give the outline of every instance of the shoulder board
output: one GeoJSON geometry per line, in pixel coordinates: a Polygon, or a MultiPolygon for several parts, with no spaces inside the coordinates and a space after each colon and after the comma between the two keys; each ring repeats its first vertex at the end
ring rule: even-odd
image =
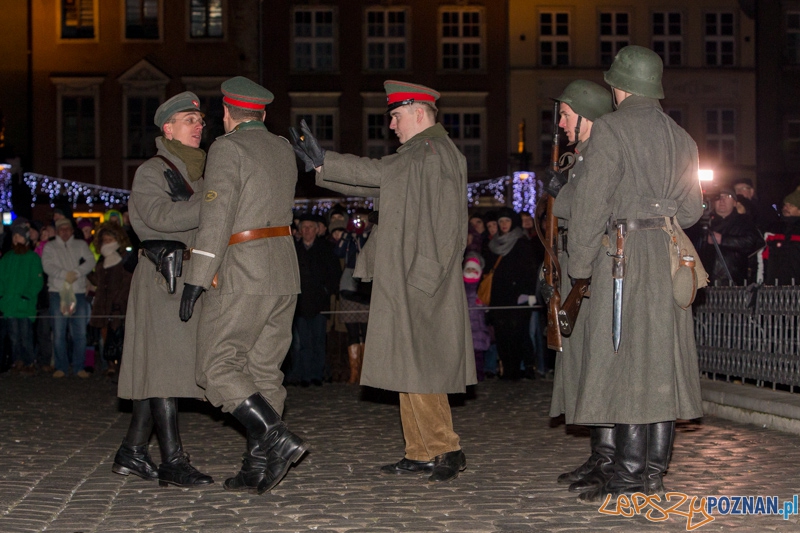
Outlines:
{"type": "Polygon", "coordinates": [[[277,137],[284,140],[285,141],[289,144],[291,144],[291,142],[286,138],[282,136],[278,135],[277,137]]]}
{"type": "Polygon", "coordinates": [[[225,138],[225,137],[233,135],[238,130],[234,129],[229,132],[219,136],[215,139],[218,139],[225,138]]]}

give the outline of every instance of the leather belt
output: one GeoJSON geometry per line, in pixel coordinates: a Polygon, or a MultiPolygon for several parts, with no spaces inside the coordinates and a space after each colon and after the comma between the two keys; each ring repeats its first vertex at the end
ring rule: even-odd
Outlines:
{"type": "Polygon", "coordinates": [[[625,219],[617,220],[617,223],[625,223],[627,231],[658,229],[666,227],[665,217],[651,217],[653,218],[631,219],[625,219]]]}
{"type": "MultiPolygon", "coordinates": [[[[247,230],[233,234],[228,241],[228,246],[259,239],[286,236],[291,236],[291,226],[279,226],[277,227],[270,227],[251,230],[247,230]]],[[[211,288],[216,288],[218,284],[218,273],[215,273],[211,283],[211,288]]]]}
{"type": "Polygon", "coordinates": [[[254,240],[265,238],[269,238],[283,236],[291,236],[291,230],[290,226],[280,226],[276,227],[269,227],[251,230],[248,230],[233,234],[228,241],[228,246],[254,240]]]}
{"type": "MultiPolygon", "coordinates": [[[[182,253],[182,257],[183,261],[187,261],[191,260],[192,253],[191,250],[184,250],[182,253]]],[[[138,249],[138,256],[141,257],[145,254],[145,250],[141,249],[138,249]]]]}

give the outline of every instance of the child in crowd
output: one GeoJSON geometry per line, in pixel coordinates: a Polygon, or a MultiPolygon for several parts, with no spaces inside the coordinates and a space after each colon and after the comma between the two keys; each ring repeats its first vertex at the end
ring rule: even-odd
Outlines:
{"type": "Polygon", "coordinates": [[[474,349],[478,382],[484,380],[484,353],[489,347],[491,342],[489,330],[485,320],[485,311],[479,308],[486,307],[477,296],[477,289],[482,276],[484,261],[480,255],[474,252],[470,252],[466,254],[463,266],[463,276],[467,298],[474,349]]]}

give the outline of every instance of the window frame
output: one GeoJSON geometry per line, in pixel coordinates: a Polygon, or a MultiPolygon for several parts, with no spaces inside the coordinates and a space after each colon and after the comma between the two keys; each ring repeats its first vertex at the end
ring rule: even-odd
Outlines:
{"type": "Polygon", "coordinates": [[[93,18],[92,23],[93,33],[93,37],[64,37],[63,33],[64,25],[64,2],[67,0],[61,0],[55,2],[56,16],[56,41],[58,44],[73,43],[86,43],[99,41],[99,0],[75,0],[80,2],[91,1],[93,5],[93,18]]]}
{"type": "Polygon", "coordinates": [[[571,38],[572,14],[570,10],[556,9],[551,10],[542,10],[537,12],[537,33],[538,37],[537,56],[537,64],[542,67],[568,67],[572,65],[572,48],[571,38]],[[542,16],[548,14],[552,16],[553,33],[545,35],[542,30],[543,26],[542,16]],[[567,28],[567,32],[566,36],[559,36],[557,30],[559,24],[557,19],[559,15],[566,15],[567,19],[566,24],[567,28]],[[566,43],[567,47],[567,60],[566,64],[559,64],[558,59],[560,54],[557,49],[559,43],[566,43]],[[544,54],[542,49],[544,43],[550,43],[553,47],[551,53],[553,61],[547,64],[543,59],[544,54]]]}
{"type": "Polygon", "coordinates": [[[385,6],[375,5],[373,6],[367,6],[364,10],[364,63],[363,67],[365,71],[376,72],[382,71],[395,72],[401,72],[410,70],[410,47],[411,11],[408,6],[385,6]],[[383,13],[386,17],[383,23],[385,30],[389,27],[388,15],[392,12],[398,13],[401,12],[405,15],[404,28],[404,34],[402,38],[389,36],[387,31],[384,36],[378,37],[371,37],[369,34],[369,14],[378,12],[383,13]],[[405,65],[401,68],[393,68],[389,66],[391,56],[387,48],[392,44],[397,44],[402,43],[404,47],[403,60],[405,65]],[[370,44],[384,44],[386,47],[383,54],[383,67],[379,68],[374,68],[370,66],[370,44]]]}
{"type": "Polygon", "coordinates": [[[396,136],[389,127],[391,121],[390,117],[386,115],[386,107],[363,107],[363,151],[366,156],[374,159],[393,154],[399,146],[399,142],[396,136]],[[386,137],[383,139],[372,139],[369,137],[370,133],[369,116],[383,116],[386,137]],[[377,157],[369,151],[374,147],[380,147],[384,148],[382,156],[377,157]]]}
{"type": "Polygon", "coordinates": [[[307,123],[310,129],[323,149],[328,150],[338,151],[340,139],[339,128],[339,107],[291,107],[291,123],[295,128],[299,128],[299,117],[304,116],[311,115],[313,119],[312,123],[307,123]],[[317,127],[317,119],[321,116],[330,116],[332,119],[332,139],[327,139],[319,135],[319,131],[317,127]]]}
{"type": "Polygon", "coordinates": [[[704,109],[704,132],[705,138],[704,149],[704,157],[705,159],[718,165],[733,165],[737,163],[737,144],[738,114],[736,109],[732,107],[714,107],[704,109]],[[731,112],[733,115],[733,133],[722,132],[724,123],[723,116],[724,112],[731,112]],[[719,133],[710,133],[708,128],[709,122],[709,113],[717,113],[716,122],[719,133]],[[731,151],[733,156],[731,160],[727,160],[724,156],[723,143],[727,141],[733,141],[733,147],[731,151]],[[717,157],[712,158],[710,154],[709,146],[713,142],[719,143],[716,149],[717,157]]]}
{"type": "Polygon", "coordinates": [[[438,115],[439,120],[448,132],[450,138],[462,154],[466,156],[469,164],[470,157],[465,152],[464,148],[467,146],[480,146],[480,168],[470,168],[468,164],[468,171],[470,175],[482,175],[488,172],[487,162],[488,140],[488,132],[487,111],[486,107],[468,106],[449,106],[447,107],[440,107],[438,115]],[[465,128],[463,119],[466,114],[479,116],[480,137],[477,140],[473,138],[466,139],[462,136],[454,137],[453,132],[446,127],[445,123],[445,115],[458,114],[461,120],[461,128],[465,128]]]}
{"type": "MultiPolygon", "coordinates": [[[[163,43],[164,39],[164,0],[155,0],[158,4],[157,10],[158,12],[157,18],[158,36],[157,38],[131,37],[127,37],[127,0],[120,0],[120,10],[121,15],[120,19],[121,29],[121,40],[125,43],[163,43]]],[[[143,2],[147,0],[139,0],[143,2]]]]}
{"type": "Polygon", "coordinates": [[[735,68],[737,65],[737,48],[736,44],[737,34],[737,26],[738,20],[735,12],[731,11],[705,11],[703,14],[703,63],[704,67],[715,68],[735,68]],[[732,18],[732,34],[729,36],[720,34],[723,26],[721,19],[724,15],[730,15],[732,18]],[[716,18],[715,24],[717,31],[715,35],[707,35],[708,17],[715,14],[716,18]],[[709,57],[708,46],[711,41],[717,43],[717,49],[715,53],[716,58],[714,64],[710,64],[708,60],[709,57]],[[730,54],[724,53],[722,49],[725,43],[730,43],[731,47],[730,54]],[[731,64],[724,64],[723,56],[731,55],[731,64]]]}
{"type": "Polygon", "coordinates": [[[192,7],[192,0],[185,0],[186,26],[186,42],[201,44],[202,43],[211,43],[226,42],[228,39],[228,15],[229,11],[228,4],[228,0],[221,0],[222,18],[222,36],[216,37],[196,37],[192,36],[192,15],[191,11],[192,7]]]}
{"type": "Polygon", "coordinates": [[[56,101],[57,105],[56,116],[56,151],[58,171],[58,177],[62,178],[64,167],[81,167],[94,169],[94,184],[100,184],[101,137],[100,132],[101,119],[100,112],[100,85],[104,82],[104,77],[50,77],[51,81],[56,87],[57,96],[56,101]],[[94,101],[94,156],[90,158],[65,158],[63,154],[64,128],[63,100],[70,97],[92,97],[94,101]]]}
{"type": "Polygon", "coordinates": [[[437,14],[437,38],[438,68],[440,72],[451,73],[455,72],[462,73],[486,73],[486,10],[483,6],[473,5],[446,5],[439,7],[437,14]],[[445,24],[443,20],[445,13],[458,13],[458,19],[459,37],[444,37],[445,24]],[[479,19],[478,24],[479,37],[463,37],[463,30],[466,24],[463,16],[468,13],[476,13],[479,19]],[[477,56],[473,55],[467,56],[464,51],[464,45],[477,45],[479,49],[477,56]],[[454,56],[445,56],[443,48],[447,45],[457,45],[458,53],[454,56]],[[457,57],[458,67],[445,67],[445,57],[457,57]],[[464,66],[466,59],[477,57],[478,66],[468,68],[464,66]]]}
{"type": "Polygon", "coordinates": [[[787,9],[784,13],[783,19],[784,27],[784,61],[786,65],[795,67],[800,65],[800,9],[787,9]],[[798,17],[797,28],[790,28],[790,22],[789,18],[793,16],[798,17]],[[790,48],[790,35],[795,35],[795,46],[790,48]]]}
{"type": "Polygon", "coordinates": [[[598,12],[597,28],[598,40],[598,64],[605,67],[610,66],[614,58],[621,48],[630,44],[631,40],[631,24],[632,18],[631,11],[611,9],[598,12]],[[610,15],[612,19],[611,24],[612,34],[603,34],[602,29],[604,24],[601,18],[605,15],[610,15]],[[627,34],[618,34],[620,24],[616,17],[624,14],[627,18],[626,26],[627,30],[627,34]],[[606,54],[603,50],[603,43],[610,43],[612,48],[608,61],[603,61],[606,54]]]}
{"type": "Polygon", "coordinates": [[[334,6],[308,5],[295,5],[291,12],[291,43],[290,47],[291,65],[291,73],[321,73],[328,74],[338,72],[339,68],[339,25],[338,8],[334,6]],[[299,38],[296,34],[296,14],[302,11],[312,12],[312,35],[317,23],[313,20],[317,12],[327,12],[331,13],[332,36],[323,38],[312,36],[299,38]],[[327,41],[330,40],[331,48],[331,67],[327,69],[321,69],[316,66],[317,60],[316,45],[327,41]],[[307,42],[311,44],[311,67],[307,69],[297,67],[297,48],[298,40],[302,42],[307,42]]]}
{"type": "Polygon", "coordinates": [[[685,18],[683,11],[673,10],[660,10],[651,12],[650,17],[651,49],[656,50],[656,43],[660,42],[664,44],[664,54],[660,55],[665,67],[676,67],[685,65],[685,48],[684,44],[685,18]],[[669,15],[679,15],[680,32],[677,36],[669,33],[670,24],[669,15]],[[680,49],[678,63],[673,63],[670,58],[673,54],[669,51],[669,44],[678,42],[680,49]],[[664,34],[656,34],[654,17],[659,14],[664,16],[664,34]]]}

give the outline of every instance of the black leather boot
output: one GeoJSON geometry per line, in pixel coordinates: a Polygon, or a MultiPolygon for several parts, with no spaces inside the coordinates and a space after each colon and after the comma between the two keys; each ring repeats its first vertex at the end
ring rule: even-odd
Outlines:
{"type": "Polygon", "coordinates": [[[242,468],[236,476],[225,481],[224,488],[228,490],[254,490],[259,494],[269,491],[281,481],[292,464],[298,462],[310,446],[297,436],[290,432],[278,414],[260,393],[255,393],[242,402],[233,412],[233,416],[243,424],[247,431],[248,449],[244,455],[242,468]]]}
{"type": "Polygon", "coordinates": [[[116,454],[112,467],[112,471],[118,474],[127,476],[133,474],[146,480],[156,480],[158,476],[157,467],[153,462],[148,452],[148,442],[152,432],[153,424],[149,399],[133,401],[132,417],[126,436],[116,454]]]}
{"type": "Polygon", "coordinates": [[[648,425],[647,467],[645,477],[646,494],[664,494],[665,490],[662,479],[667,470],[671,456],[675,430],[675,421],[669,421],[667,422],[653,423],[648,425]]]}
{"type": "Polygon", "coordinates": [[[597,488],[605,484],[613,473],[613,468],[615,448],[615,432],[614,427],[591,427],[592,455],[590,459],[594,458],[594,466],[581,478],[570,485],[568,490],[571,492],[578,492],[578,493],[597,488]]]}
{"type": "Polygon", "coordinates": [[[213,478],[198,471],[190,464],[189,455],[183,450],[178,428],[177,411],[177,403],[175,398],[151,398],[150,401],[152,414],[161,452],[162,462],[158,468],[159,486],[167,486],[171,484],[182,487],[213,484],[213,478]]]}
{"type": "Polygon", "coordinates": [[[405,457],[396,463],[382,466],[380,469],[381,474],[393,475],[406,474],[410,474],[431,473],[434,467],[434,461],[426,461],[410,460],[405,457]]]}
{"type": "Polygon", "coordinates": [[[639,492],[645,493],[644,477],[647,465],[647,454],[648,424],[629,425],[625,424],[616,424],[615,429],[615,450],[613,474],[603,486],[579,494],[581,501],[594,503],[602,501],[609,494],[613,497],[622,494],[631,494],[639,492]]]}

